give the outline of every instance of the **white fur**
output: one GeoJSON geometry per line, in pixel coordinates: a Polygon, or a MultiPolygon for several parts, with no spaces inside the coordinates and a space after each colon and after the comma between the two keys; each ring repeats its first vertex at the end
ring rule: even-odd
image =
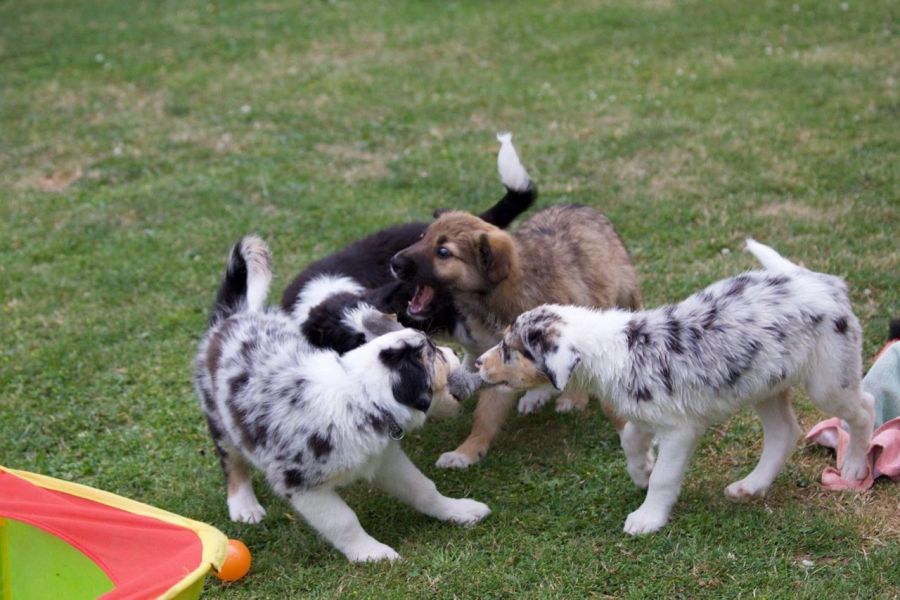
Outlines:
{"type": "Polygon", "coordinates": [[[307,320],[310,310],[318,305],[333,295],[345,292],[358,295],[364,292],[365,288],[351,277],[340,275],[323,274],[311,279],[302,289],[292,309],[291,314],[296,323],[302,323],[307,320]]]}
{"type": "Polygon", "coordinates": [[[545,405],[551,399],[558,393],[552,386],[546,386],[529,390],[518,400],[518,412],[521,414],[530,414],[535,412],[545,405]]]}
{"type": "Polygon", "coordinates": [[[512,143],[512,133],[497,133],[497,139],[501,144],[497,159],[498,170],[502,183],[509,189],[516,191],[526,191],[532,184],[527,172],[521,162],[515,148],[512,143]]]}
{"type": "Polygon", "coordinates": [[[249,311],[259,311],[264,309],[267,296],[272,277],[270,266],[268,245],[259,237],[254,235],[247,235],[241,241],[241,252],[247,264],[248,275],[246,304],[249,311]]]}
{"type": "MultiPolygon", "coordinates": [[[[791,453],[800,431],[786,393],[791,386],[803,385],[818,408],[842,418],[850,425],[851,441],[841,475],[848,479],[863,479],[867,473],[865,455],[873,424],[872,397],[861,389],[861,328],[851,309],[844,283],[836,277],[812,272],[791,263],[766,246],[749,239],[748,247],[768,269],[719,282],[675,305],[633,313],[621,310],[602,311],[572,306],[547,305],[520,315],[508,335],[523,341],[537,330],[545,333],[544,347],[528,347],[559,390],[570,380],[613,403],[616,413],[629,422],[621,437],[630,475],[638,485],[649,484],[645,502],[627,518],[624,529],[629,534],[653,533],[665,525],[679,493],[683,476],[697,439],[710,424],[722,420],[743,406],[753,406],[762,422],[765,437],[762,455],[752,473],[725,488],[728,498],[739,500],[764,494],[791,453]],[[654,467],[650,447],[655,435],[660,448],[654,467]]],[[[490,382],[490,373],[481,368],[482,376],[490,382]]]]}
{"type": "MultiPolygon", "coordinates": [[[[396,441],[405,431],[424,425],[427,410],[446,412],[458,403],[449,395],[444,378],[435,379],[439,363],[442,370],[461,368],[453,350],[433,346],[422,332],[410,329],[393,330],[344,354],[313,348],[301,334],[294,318],[279,311],[261,311],[270,276],[264,242],[247,236],[237,249],[247,262],[247,299],[231,299],[239,312],[217,320],[199,345],[195,363],[195,386],[226,475],[229,491],[227,503],[231,520],[257,524],[266,514],[253,492],[248,464],[262,471],[274,492],[288,500],[308,523],[351,561],[395,560],[399,554],[366,534],[355,514],[337,494],[336,489],[360,479],[371,480],[390,495],[435,518],[469,526],[491,514],[487,506],[475,500],[446,498],[408,459],[396,441]]],[[[324,276],[311,282],[303,292],[301,309],[306,311],[339,288],[353,292],[359,287],[349,278],[324,276]]],[[[225,282],[236,283],[230,274],[225,282]]]]}

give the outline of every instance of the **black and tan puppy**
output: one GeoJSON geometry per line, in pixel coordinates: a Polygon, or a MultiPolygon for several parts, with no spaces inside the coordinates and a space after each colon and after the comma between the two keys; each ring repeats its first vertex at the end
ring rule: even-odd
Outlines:
{"type": "MultiPolygon", "coordinates": [[[[531,217],[512,235],[468,213],[450,212],[442,214],[426,231],[422,239],[393,257],[391,266],[398,279],[418,285],[409,310],[421,309],[437,288],[448,291],[461,317],[454,331],[456,338],[467,349],[469,361],[500,341],[503,330],[520,314],[544,303],[563,303],[602,308],[618,307],[636,310],[641,302],[637,277],[627,252],[609,220],[597,210],[586,206],[562,205],[548,208],[531,217]]],[[[516,398],[515,393],[498,389],[482,391],[476,410],[472,434],[456,451],[443,454],[437,464],[442,467],[464,468],[484,456],[516,398]]],[[[530,412],[552,397],[551,390],[536,390],[525,395],[519,402],[520,412],[530,412]]],[[[566,411],[585,406],[588,399],[585,394],[566,390],[557,401],[557,410],[566,411]]],[[[616,422],[620,431],[623,423],[616,422]]]]}
{"type": "MultiPolygon", "coordinates": [[[[429,298],[429,302],[418,310],[406,311],[416,289],[413,284],[397,280],[391,273],[389,263],[394,254],[419,240],[429,225],[423,222],[414,222],[382,229],[343,249],[310,264],[289,284],[282,297],[282,308],[294,318],[311,344],[317,347],[333,349],[342,354],[364,343],[368,337],[353,321],[351,314],[365,305],[387,314],[397,314],[402,325],[419,329],[432,335],[452,332],[458,321],[457,314],[449,297],[437,288],[429,298]]],[[[479,215],[481,219],[502,229],[510,225],[512,221],[533,204],[537,196],[537,189],[519,160],[509,134],[498,136],[501,143],[498,159],[498,171],[507,193],[493,206],[479,215]]]]}

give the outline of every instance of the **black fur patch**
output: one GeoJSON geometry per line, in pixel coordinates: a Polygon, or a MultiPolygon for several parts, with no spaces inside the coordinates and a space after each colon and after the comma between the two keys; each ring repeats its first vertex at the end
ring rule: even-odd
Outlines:
{"type": "Polygon", "coordinates": [[[379,358],[383,364],[393,372],[392,383],[392,392],[396,400],[402,404],[424,412],[430,407],[431,399],[430,380],[428,372],[422,362],[422,347],[405,345],[398,348],[388,348],[380,352],[379,358]]]}
{"type": "Polygon", "coordinates": [[[665,324],[666,335],[665,338],[665,344],[667,351],[676,354],[681,354],[684,352],[684,348],[681,342],[681,337],[682,325],[680,321],[670,314],[668,319],[665,324]]]}
{"type": "Polygon", "coordinates": [[[836,332],[842,334],[846,334],[848,327],[848,322],[845,317],[841,317],[834,320],[834,326],[836,332]]]}
{"type": "Polygon", "coordinates": [[[634,396],[637,401],[652,401],[652,395],[649,389],[643,386],[640,386],[634,390],[634,396]]]}
{"type": "Polygon", "coordinates": [[[331,295],[324,301],[310,310],[309,315],[302,327],[302,333],[314,347],[332,349],[342,354],[360,346],[365,343],[365,335],[353,328],[348,326],[343,320],[346,311],[356,308],[363,301],[357,296],[347,292],[331,295]]]}
{"type": "Polygon", "coordinates": [[[245,340],[241,346],[240,353],[242,357],[246,362],[251,362],[252,358],[252,355],[258,347],[257,341],[253,340],[245,340]]]}
{"type": "Polygon", "coordinates": [[[645,344],[649,343],[650,339],[649,333],[647,331],[647,324],[645,319],[631,319],[627,324],[625,330],[628,348],[633,350],[636,344],[645,344]]]}
{"type": "Polygon", "coordinates": [[[297,469],[288,469],[284,471],[284,480],[286,487],[293,488],[302,487],[305,482],[305,478],[303,472],[297,469]]]}
{"type": "Polygon", "coordinates": [[[754,283],[754,279],[748,275],[744,274],[735,277],[732,279],[728,288],[724,293],[725,297],[733,297],[741,295],[747,287],[750,284],[754,283]]]}
{"type": "Polygon", "coordinates": [[[708,330],[714,327],[714,325],[718,316],[718,307],[713,303],[703,317],[701,324],[703,328],[708,330]]]}
{"type": "Polygon", "coordinates": [[[239,429],[243,443],[248,449],[252,451],[258,446],[265,445],[268,435],[268,428],[266,422],[257,418],[257,422],[252,422],[249,418],[249,411],[234,401],[232,396],[226,403],[235,424],[239,429]]]}
{"type": "Polygon", "coordinates": [[[544,356],[554,353],[558,350],[558,344],[559,332],[547,325],[546,328],[532,328],[525,331],[525,341],[527,346],[538,349],[541,355],[544,356]]]}
{"type": "Polygon", "coordinates": [[[229,381],[229,385],[230,393],[232,397],[240,393],[246,386],[249,380],[249,375],[247,372],[243,372],[238,375],[233,377],[229,381]]]}
{"type": "Polygon", "coordinates": [[[888,341],[900,339],[900,319],[895,319],[890,322],[889,326],[888,337],[888,341]]]}
{"type": "Polygon", "coordinates": [[[328,435],[323,436],[316,432],[311,435],[307,440],[307,444],[316,459],[320,459],[329,455],[333,449],[332,441],[328,435]]]}

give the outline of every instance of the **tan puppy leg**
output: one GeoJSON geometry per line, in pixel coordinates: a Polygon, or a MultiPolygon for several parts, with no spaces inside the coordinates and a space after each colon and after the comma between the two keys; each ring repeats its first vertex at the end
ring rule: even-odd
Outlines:
{"type": "Polygon", "coordinates": [[[609,421],[614,425],[617,432],[621,433],[627,421],[618,416],[614,411],[610,403],[601,400],[600,404],[602,411],[609,421]]]}
{"type": "Polygon", "coordinates": [[[499,432],[510,410],[515,403],[519,393],[511,390],[500,390],[496,388],[481,390],[475,411],[472,431],[466,440],[454,451],[442,454],[435,465],[440,468],[465,468],[479,461],[486,455],[493,440],[499,432]]]}
{"type": "Polygon", "coordinates": [[[589,395],[585,392],[580,392],[564,390],[562,394],[557,399],[555,405],[556,412],[565,413],[576,411],[582,411],[587,408],[589,401],[589,395]]]}

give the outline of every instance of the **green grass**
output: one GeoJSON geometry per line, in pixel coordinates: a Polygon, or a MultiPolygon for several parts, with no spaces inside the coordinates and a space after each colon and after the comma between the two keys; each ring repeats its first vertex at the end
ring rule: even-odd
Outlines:
{"type": "MultiPolygon", "coordinates": [[[[208,582],[206,596],[236,598],[335,597],[895,597],[900,593],[900,491],[887,483],[861,495],[822,492],[817,475],[833,459],[823,450],[799,449],[765,500],[737,506],[725,501],[721,489],[753,466],[762,438],[751,414],[741,414],[703,438],[670,525],[658,535],[633,540],[620,532],[625,517],[642,499],[627,478],[614,431],[595,408],[583,415],[514,417],[487,460],[466,472],[440,472],[430,465],[467,435],[470,417],[432,425],[404,442],[409,453],[447,495],[470,495],[492,506],[491,518],[470,531],[436,523],[358,485],[346,494],[367,529],[406,559],[394,565],[350,566],[266,490],[260,493],[270,515],[257,527],[229,523],[219,469],[191,390],[190,362],[231,243],[244,232],[257,231],[272,244],[277,270],[273,296],[308,262],[384,225],[427,217],[434,207],[484,208],[499,197],[493,133],[511,128],[521,156],[542,190],[541,204],[582,201],[609,214],[633,253],[648,305],[666,302],[753,264],[738,248],[749,234],[816,269],[846,276],[865,331],[867,358],[882,343],[888,318],[900,314],[900,224],[898,5],[888,1],[597,1],[497,3],[469,2],[10,2],[0,11],[0,463],[92,485],[214,524],[250,545],[255,559],[252,575],[233,585],[208,582]]],[[[804,428],[822,417],[805,402],[799,402],[804,428]]]]}

